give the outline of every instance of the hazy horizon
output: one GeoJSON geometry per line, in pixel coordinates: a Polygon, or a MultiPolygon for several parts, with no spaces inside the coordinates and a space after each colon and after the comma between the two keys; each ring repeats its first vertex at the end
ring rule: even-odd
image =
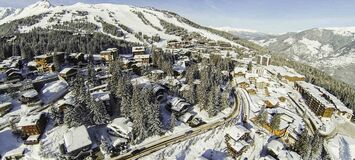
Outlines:
{"type": "MultiPolygon", "coordinates": [[[[200,24],[207,26],[220,27],[228,27],[254,30],[266,33],[276,33],[295,32],[312,28],[323,27],[346,27],[355,26],[355,10],[351,7],[355,5],[355,0],[346,0],[342,1],[320,0],[310,1],[302,0],[296,1],[274,0],[270,1],[264,0],[253,0],[249,1],[243,0],[221,0],[217,1],[211,0],[181,0],[177,1],[167,0],[152,0],[148,1],[142,0],[48,0],[54,5],[70,5],[78,2],[87,3],[110,3],[131,5],[143,7],[148,6],[175,12],[200,24]]],[[[0,0],[0,7],[7,7],[22,8],[34,3],[39,0],[0,0]]]]}

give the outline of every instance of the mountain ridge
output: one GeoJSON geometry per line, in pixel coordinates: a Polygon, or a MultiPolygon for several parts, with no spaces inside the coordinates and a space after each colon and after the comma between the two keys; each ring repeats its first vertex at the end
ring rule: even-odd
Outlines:
{"type": "Polygon", "coordinates": [[[118,39],[121,39],[132,42],[142,43],[141,39],[137,38],[137,34],[143,34],[140,36],[146,36],[151,37],[157,35],[161,36],[162,42],[156,44],[160,46],[168,40],[176,39],[180,40],[181,36],[174,35],[174,33],[167,33],[167,26],[179,28],[190,33],[195,32],[209,39],[227,42],[234,46],[248,50],[248,48],[233,41],[233,37],[229,38],[221,35],[218,31],[211,30],[207,27],[201,26],[175,13],[157,9],[150,7],[140,7],[117,4],[107,4],[109,3],[94,4],[76,3],[72,5],[64,6],[55,6],[46,0],[41,0],[22,9],[19,13],[10,15],[0,20],[0,26],[13,22],[20,21],[18,25],[14,26],[16,28],[15,32],[25,33],[37,28],[55,29],[60,25],[67,25],[70,23],[90,23],[92,30],[89,31],[101,32],[118,39]],[[123,33],[120,37],[104,31],[104,26],[112,28],[117,28],[118,31],[123,33]],[[27,23],[29,21],[32,23],[27,23]]]}

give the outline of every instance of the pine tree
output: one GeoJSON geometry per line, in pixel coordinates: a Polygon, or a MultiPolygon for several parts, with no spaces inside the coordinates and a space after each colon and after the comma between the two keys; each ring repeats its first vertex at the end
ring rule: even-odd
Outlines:
{"type": "Polygon", "coordinates": [[[59,58],[57,54],[57,53],[56,49],[53,53],[53,62],[55,69],[55,70],[59,72],[61,68],[61,66],[59,58]]]}
{"type": "Polygon", "coordinates": [[[309,139],[308,130],[306,129],[304,129],[301,134],[300,138],[299,139],[297,144],[296,142],[294,148],[296,152],[300,154],[302,158],[306,158],[307,154],[308,154],[310,138],[309,139]]]}
{"type": "Polygon", "coordinates": [[[280,126],[281,118],[281,114],[277,114],[273,116],[271,123],[271,128],[274,130],[278,130],[280,126]]]}
{"type": "Polygon", "coordinates": [[[131,101],[132,101],[133,89],[133,87],[130,81],[128,80],[126,80],[123,84],[123,90],[124,90],[123,94],[121,98],[121,114],[125,117],[127,118],[132,117],[132,111],[133,109],[131,101]]]}
{"type": "Polygon", "coordinates": [[[222,93],[221,100],[221,110],[223,110],[229,107],[230,107],[229,95],[229,91],[225,91],[222,93]]]}
{"type": "Polygon", "coordinates": [[[92,63],[89,63],[88,67],[87,68],[88,76],[87,74],[88,78],[88,82],[90,86],[96,86],[97,82],[96,76],[96,72],[92,63]]]}
{"type": "Polygon", "coordinates": [[[251,63],[253,62],[249,62],[248,67],[247,65],[247,69],[250,73],[252,70],[253,64],[251,63]]]}
{"type": "Polygon", "coordinates": [[[140,93],[140,89],[136,87],[135,86],[133,90],[132,101],[132,110],[133,127],[134,139],[134,143],[137,144],[143,141],[147,136],[147,134],[145,126],[145,122],[143,113],[142,98],[140,93]]]}
{"type": "Polygon", "coordinates": [[[89,100],[88,108],[91,110],[92,118],[93,123],[97,125],[100,124],[105,124],[109,119],[109,114],[108,116],[106,108],[101,101],[95,101],[92,97],[91,100],[89,100]]]}
{"type": "Polygon", "coordinates": [[[173,132],[176,124],[176,118],[175,113],[171,113],[170,122],[170,131],[173,132]]]}

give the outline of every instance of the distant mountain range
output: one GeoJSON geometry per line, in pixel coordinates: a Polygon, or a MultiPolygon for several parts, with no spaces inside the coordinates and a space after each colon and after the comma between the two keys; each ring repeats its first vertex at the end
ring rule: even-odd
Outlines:
{"type": "Polygon", "coordinates": [[[355,80],[355,27],[341,27],[339,28],[316,28],[303,31],[278,35],[271,35],[253,31],[233,29],[224,29],[227,31],[238,36],[245,38],[267,48],[275,53],[283,55],[294,60],[303,62],[327,72],[335,78],[343,81],[355,87],[354,78],[355,80]],[[245,35],[253,35],[251,36],[243,36],[245,35]]]}

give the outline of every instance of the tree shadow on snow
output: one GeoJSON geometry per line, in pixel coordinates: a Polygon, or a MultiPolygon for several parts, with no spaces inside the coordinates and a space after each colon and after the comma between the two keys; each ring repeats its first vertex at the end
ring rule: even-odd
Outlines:
{"type": "Polygon", "coordinates": [[[202,155],[202,157],[203,157],[209,160],[224,160],[227,156],[227,154],[223,152],[214,150],[213,149],[209,149],[205,151],[202,155]]]}

